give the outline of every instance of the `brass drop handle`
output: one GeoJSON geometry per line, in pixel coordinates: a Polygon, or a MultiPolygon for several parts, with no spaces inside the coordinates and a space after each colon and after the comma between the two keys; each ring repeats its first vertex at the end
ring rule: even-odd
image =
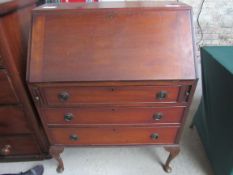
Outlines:
{"type": "Polygon", "coordinates": [[[167,92],[165,91],[159,91],[161,92],[157,93],[156,98],[160,100],[162,100],[166,98],[167,96],[167,92]]]}
{"type": "Polygon", "coordinates": [[[72,113],[68,113],[64,115],[64,120],[68,122],[72,120],[74,117],[72,113]]]}
{"type": "Polygon", "coordinates": [[[151,136],[152,141],[153,140],[157,140],[159,138],[159,134],[157,133],[152,133],[151,136]]]}
{"type": "Polygon", "coordinates": [[[164,114],[159,112],[160,113],[157,113],[153,115],[153,119],[157,121],[161,120],[163,118],[164,114]]]}
{"type": "Polygon", "coordinates": [[[1,154],[4,155],[9,155],[11,152],[11,147],[12,149],[11,145],[5,145],[1,150],[1,154]]]}
{"type": "Polygon", "coordinates": [[[69,138],[71,139],[69,140],[75,141],[79,140],[79,137],[75,134],[71,134],[69,138]]]}
{"type": "Polygon", "coordinates": [[[60,100],[61,101],[63,102],[68,100],[70,95],[69,94],[68,92],[64,91],[60,93],[59,92],[58,97],[60,100]]]}

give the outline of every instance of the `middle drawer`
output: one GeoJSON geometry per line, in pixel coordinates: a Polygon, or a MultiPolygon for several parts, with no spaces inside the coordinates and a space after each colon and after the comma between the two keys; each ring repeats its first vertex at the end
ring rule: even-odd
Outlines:
{"type": "Polygon", "coordinates": [[[182,118],[185,107],[88,107],[82,108],[41,108],[46,124],[51,125],[61,124],[64,125],[88,125],[92,124],[95,125],[102,124],[100,125],[107,124],[105,125],[114,124],[154,124],[158,123],[159,124],[177,124],[181,123],[182,118]]]}

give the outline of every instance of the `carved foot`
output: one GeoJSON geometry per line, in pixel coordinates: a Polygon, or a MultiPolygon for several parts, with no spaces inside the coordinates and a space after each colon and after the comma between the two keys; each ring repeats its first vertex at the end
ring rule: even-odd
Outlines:
{"type": "Polygon", "coordinates": [[[164,166],[163,167],[165,172],[170,173],[172,172],[172,168],[170,166],[170,162],[179,154],[180,150],[180,148],[178,147],[165,147],[165,150],[169,152],[170,152],[169,157],[168,157],[166,162],[164,166]]]}
{"type": "Polygon", "coordinates": [[[51,156],[56,160],[57,160],[58,163],[57,170],[58,173],[62,173],[64,170],[64,165],[62,160],[60,156],[60,154],[64,151],[64,147],[58,146],[51,146],[49,150],[51,156]]]}

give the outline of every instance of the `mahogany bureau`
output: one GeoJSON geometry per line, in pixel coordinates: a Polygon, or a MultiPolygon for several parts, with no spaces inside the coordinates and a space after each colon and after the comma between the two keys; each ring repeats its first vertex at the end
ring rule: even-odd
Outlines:
{"type": "Polygon", "coordinates": [[[179,152],[179,142],[183,125],[189,108],[197,81],[195,69],[192,23],[192,8],[182,3],[170,2],[99,2],[101,3],[61,4],[47,4],[33,10],[33,21],[27,71],[27,80],[30,91],[51,144],[50,153],[59,163],[56,171],[61,172],[64,168],[60,154],[66,146],[114,145],[163,145],[170,154],[164,166],[165,171],[171,171],[170,162],[179,152]]]}
{"type": "Polygon", "coordinates": [[[42,127],[37,113],[32,102],[25,80],[26,72],[27,44],[29,36],[29,32],[31,17],[31,11],[36,5],[36,0],[1,0],[0,3],[0,161],[10,161],[43,159],[47,157],[49,150],[47,139],[42,127]]]}

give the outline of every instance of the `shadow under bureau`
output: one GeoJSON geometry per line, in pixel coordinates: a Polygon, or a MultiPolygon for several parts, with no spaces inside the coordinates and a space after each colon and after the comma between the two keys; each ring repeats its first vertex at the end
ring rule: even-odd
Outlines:
{"type": "Polygon", "coordinates": [[[192,12],[191,7],[181,3],[171,2],[102,2],[98,3],[46,4],[33,10],[33,22],[27,72],[27,81],[31,93],[50,142],[50,153],[58,162],[58,173],[64,170],[63,164],[60,154],[66,146],[115,145],[163,145],[170,154],[164,166],[165,171],[171,171],[170,162],[179,152],[179,142],[183,125],[190,105],[197,81],[195,69],[192,24],[191,18],[192,12]]]}

